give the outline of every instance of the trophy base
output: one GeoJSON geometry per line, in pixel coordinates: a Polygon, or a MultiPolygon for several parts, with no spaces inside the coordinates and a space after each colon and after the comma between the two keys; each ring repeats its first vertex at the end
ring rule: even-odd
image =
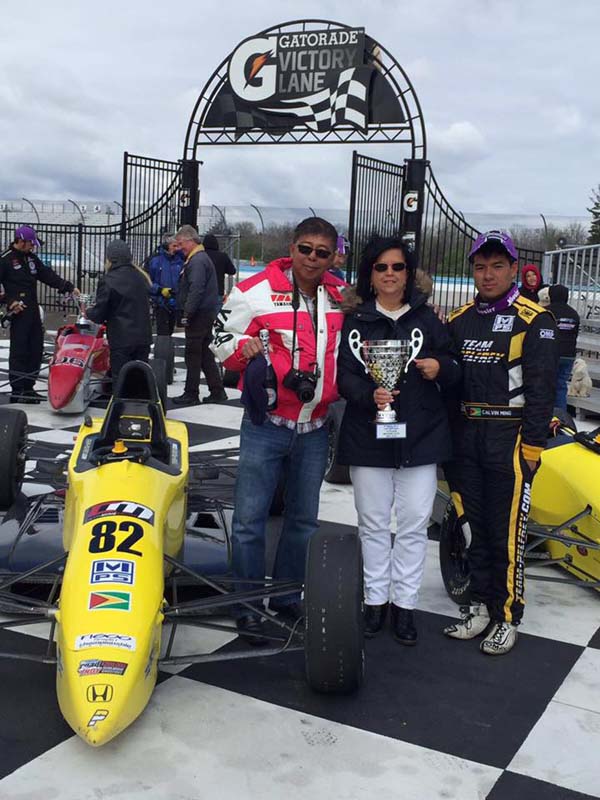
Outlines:
{"type": "Polygon", "coordinates": [[[389,422],[383,423],[378,421],[375,423],[376,431],[376,439],[399,439],[406,438],[406,423],[389,422]]]}

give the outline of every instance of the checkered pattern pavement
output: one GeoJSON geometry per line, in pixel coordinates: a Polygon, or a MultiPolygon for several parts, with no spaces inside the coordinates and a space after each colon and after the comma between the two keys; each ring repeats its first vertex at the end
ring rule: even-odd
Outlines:
{"type": "MultiPolygon", "coordinates": [[[[439,572],[436,542],[430,542],[417,619],[419,642],[415,648],[402,647],[386,632],[367,642],[367,681],[357,696],[332,697],[313,694],[304,683],[302,654],[191,666],[163,672],[146,712],[127,730],[101,750],[92,750],[75,737],[58,712],[52,667],[0,658],[0,798],[7,800],[59,797],[63,800],[195,798],[213,796],[223,799],[371,798],[413,800],[451,799],[542,800],[600,797],[598,758],[600,747],[600,596],[577,586],[529,582],[526,613],[517,647],[507,656],[495,659],[481,655],[477,642],[459,642],[445,638],[440,631],[457,610],[444,592],[439,572]]],[[[238,390],[227,390],[231,399],[227,404],[172,409],[168,415],[187,422],[193,451],[238,446],[241,414],[238,390]]],[[[68,450],[81,419],[54,414],[43,404],[26,408],[36,446],[68,450]]],[[[356,522],[351,487],[324,484],[319,517],[324,528],[353,530],[356,522]]],[[[181,652],[237,648],[235,633],[189,630],[181,652]]],[[[0,630],[0,652],[16,648],[39,652],[41,629],[0,630]]],[[[185,368],[178,357],[176,381],[168,395],[181,394],[185,368]]],[[[0,371],[6,360],[4,343],[0,341],[0,371]]]]}

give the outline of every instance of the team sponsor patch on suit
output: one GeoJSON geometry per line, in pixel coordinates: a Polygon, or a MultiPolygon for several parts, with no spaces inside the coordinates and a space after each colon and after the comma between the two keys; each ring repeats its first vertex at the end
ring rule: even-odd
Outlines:
{"type": "Polygon", "coordinates": [[[138,503],[119,500],[121,501],[108,501],[96,504],[90,507],[85,511],[83,520],[84,524],[88,522],[108,516],[114,517],[119,516],[133,517],[141,520],[151,525],[154,523],[154,511],[148,507],[138,503]]]}
{"type": "Polygon", "coordinates": [[[101,609],[108,610],[114,610],[131,611],[131,596],[129,592],[111,591],[97,591],[90,593],[88,609],[93,610],[101,609]]]}
{"type": "Polygon", "coordinates": [[[553,329],[542,329],[544,328],[540,329],[539,334],[541,339],[554,339],[555,337],[555,333],[553,329]]]}
{"type": "Polygon", "coordinates": [[[127,560],[114,559],[100,559],[92,562],[90,583],[94,585],[108,583],[116,583],[126,585],[134,585],[135,579],[135,562],[127,560]]]}
{"type": "Polygon", "coordinates": [[[78,676],[91,676],[100,674],[123,675],[125,674],[128,664],[124,662],[108,660],[90,659],[81,661],[78,667],[78,676]]]}
{"type": "Polygon", "coordinates": [[[92,647],[106,647],[122,649],[132,651],[136,651],[136,638],[127,635],[111,633],[91,633],[77,636],[75,642],[74,650],[80,650],[92,647]]]}
{"type": "Polygon", "coordinates": [[[511,315],[496,315],[492,328],[493,332],[511,332],[513,328],[514,322],[515,317],[511,315]]]}

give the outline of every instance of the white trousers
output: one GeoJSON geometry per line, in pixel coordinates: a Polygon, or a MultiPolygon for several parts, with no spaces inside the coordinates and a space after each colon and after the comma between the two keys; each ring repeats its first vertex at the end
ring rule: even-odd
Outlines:
{"type": "Polygon", "coordinates": [[[354,490],[355,505],[358,515],[358,529],[361,542],[364,568],[365,604],[378,605],[392,601],[395,605],[408,609],[415,609],[424,570],[427,545],[427,532],[437,487],[437,469],[435,464],[400,469],[356,466],[349,467],[354,490]],[[392,509],[395,505],[397,526],[396,533],[392,547],[391,525],[392,509]]]}

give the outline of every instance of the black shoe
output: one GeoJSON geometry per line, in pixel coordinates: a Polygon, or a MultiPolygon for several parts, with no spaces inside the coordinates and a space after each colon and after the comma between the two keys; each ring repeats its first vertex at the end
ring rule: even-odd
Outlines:
{"type": "Polygon", "coordinates": [[[364,634],[366,638],[371,638],[381,631],[385,623],[388,610],[388,603],[378,605],[369,605],[365,604],[364,609],[364,634]]]}
{"type": "Polygon", "coordinates": [[[192,395],[184,392],[183,394],[177,397],[172,398],[172,402],[177,405],[194,406],[201,404],[198,395],[192,395]]]}
{"type": "Polygon", "coordinates": [[[207,396],[203,398],[202,403],[223,403],[228,400],[228,396],[224,390],[215,393],[211,393],[207,396]]]}
{"type": "Polygon", "coordinates": [[[414,616],[412,610],[399,607],[392,604],[392,625],[394,638],[400,643],[406,645],[415,645],[417,642],[417,630],[414,623],[414,616]]]}
{"type": "Polygon", "coordinates": [[[260,647],[264,646],[268,643],[268,639],[264,635],[264,629],[261,621],[256,615],[248,614],[236,619],[236,625],[238,632],[240,638],[251,646],[260,647]]]}
{"type": "Polygon", "coordinates": [[[45,397],[37,392],[33,389],[28,389],[25,393],[30,402],[35,403],[39,403],[46,399],[45,397]]]}
{"type": "Polygon", "coordinates": [[[10,397],[9,402],[12,403],[33,404],[37,404],[41,402],[41,398],[37,399],[31,396],[26,392],[13,392],[10,397]]]}
{"type": "Polygon", "coordinates": [[[289,603],[278,603],[275,601],[270,601],[269,610],[286,618],[295,623],[298,620],[304,618],[304,610],[303,605],[300,601],[289,603]]]}

